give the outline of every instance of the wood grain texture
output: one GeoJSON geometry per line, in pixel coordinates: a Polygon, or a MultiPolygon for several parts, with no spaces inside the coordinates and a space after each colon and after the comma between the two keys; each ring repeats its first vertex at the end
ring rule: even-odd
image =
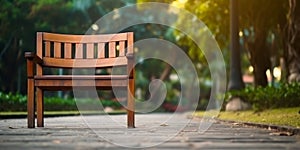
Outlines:
{"type": "Polygon", "coordinates": [[[112,58],[116,57],[116,42],[109,42],[109,57],[112,58]]]}
{"type": "Polygon", "coordinates": [[[77,35],[65,34],[47,33],[42,33],[44,34],[43,39],[46,41],[60,42],[67,43],[97,43],[101,42],[120,41],[127,40],[127,33],[112,34],[94,35],[77,35]]]}
{"type": "Polygon", "coordinates": [[[98,43],[97,46],[97,54],[98,54],[97,58],[105,58],[105,43],[98,43]]]}
{"type": "Polygon", "coordinates": [[[34,73],[33,66],[34,68],[33,60],[27,59],[27,124],[28,128],[33,128],[35,127],[34,110],[35,110],[34,105],[34,78],[33,80],[34,73]]]}
{"type": "Polygon", "coordinates": [[[83,58],[83,44],[76,44],[76,48],[75,52],[76,50],[75,57],[75,58],[79,58],[79,59],[83,58]]]}
{"type": "Polygon", "coordinates": [[[43,90],[39,87],[38,86],[36,90],[37,94],[36,96],[37,98],[37,127],[44,127],[44,95],[43,90]]]}
{"type": "Polygon", "coordinates": [[[112,58],[94,59],[67,59],[49,58],[44,58],[43,61],[44,66],[60,68],[106,68],[116,66],[126,66],[128,61],[126,57],[115,57],[117,58],[112,58]]]}
{"type": "Polygon", "coordinates": [[[57,58],[61,58],[61,49],[62,51],[61,47],[61,43],[59,42],[54,42],[54,57],[57,58]]]}
{"type": "Polygon", "coordinates": [[[125,41],[120,41],[119,44],[119,56],[125,56],[125,41]]]}
{"type": "Polygon", "coordinates": [[[94,48],[94,43],[88,43],[86,46],[86,56],[89,60],[90,59],[94,58],[94,51],[95,53],[94,48]]]}
{"type": "Polygon", "coordinates": [[[135,126],[135,111],[134,113],[135,107],[134,93],[135,89],[134,84],[135,84],[133,79],[129,79],[128,83],[127,98],[128,96],[127,103],[127,126],[130,128],[134,128],[135,126]]]}
{"type": "MultiPolygon", "coordinates": [[[[43,38],[43,34],[42,32],[38,32],[37,35],[37,40],[36,44],[37,50],[37,57],[38,55],[41,59],[43,56],[42,56],[43,54],[43,44],[42,46],[43,38]]],[[[36,67],[36,69],[37,75],[41,75],[43,74],[43,70],[41,65],[37,64],[36,67]]]]}
{"type": "Polygon", "coordinates": [[[45,57],[50,57],[51,55],[51,43],[49,41],[45,41],[45,57]]]}
{"type": "Polygon", "coordinates": [[[64,50],[65,51],[64,54],[64,58],[71,59],[72,57],[72,47],[71,43],[65,43],[64,50]]]}

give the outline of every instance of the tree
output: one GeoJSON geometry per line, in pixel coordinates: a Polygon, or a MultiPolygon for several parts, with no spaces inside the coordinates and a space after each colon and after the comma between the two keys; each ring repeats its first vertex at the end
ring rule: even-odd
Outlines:
{"type": "MultiPolygon", "coordinates": [[[[84,34],[91,25],[105,14],[117,8],[131,4],[135,2],[134,0],[129,1],[117,0],[113,3],[109,0],[104,0],[100,1],[90,0],[79,1],[75,0],[68,0],[64,1],[58,0],[41,0],[37,1],[31,0],[14,0],[10,1],[6,0],[1,3],[0,8],[1,12],[0,17],[0,51],[0,70],[1,74],[0,83],[0,90],[6,92],[17,92],[26,93],[26,86],[20,86],[22,85],[26,85],[26,70],[25,61],[23,57],[24,51],[35,51],[35,35],[37,31],[66,33],[75,34],[84,34]],[[18,85],[17,81],[21,81],[18,85]],[[17,90],[19,86],[21,89],[17,90]]],[[[150,25],[147,24],[143,25],[138,25],[126,30],[134,31],[135,33],[136,40],[143,39],[149,37],[155,37],[159,38],[161,37],[168,38],[172,37],[167,27],[159,25],[150,25]]],[[[170,72],[167,68],[162,78],[167,78],[170,72]]],[[[163,72],[163,65],[158,69],[157,64],[154,70],[163,72]]],[[[121,14],[123,17],[132,18],[131,14],[121,14]]],[[[155,75],[153,72],[149,77],[155,75]]]]}
{"type": "MultiPolygon", "coordinates": [[[[282,29],[285,21],[286,7],[287,2],[284,0],[278,0],[275,2],[272,0],[266,0],[262,1],[256,0],[240,0],[238,7],[241,10],[239,14],[239,21],[240,25],[238,29],[242,34],[241,38],[243,48],[247,50],[250,63],[254,68],[255,86],[266,86],[268,83],[266,71],[271,68],[271,58],[276,54],[281,54],[270,50],[272,43],[281,43],[281,34],[278,33],[278,28],[282,29]]],[[[184,8],[192,12],[207,25],[214,35],[220,46],[224,50],[228,49],[229,41],[229,2],[228,0],[199,0],[197,1],[188,1],[184,6],[184,8]]],[[[205,60],[199,49],[195,48],[195,45],[186,37],[181,37],[178,42],[183,45],[189,47],[189,55],[196,60],[205,60]]],[[[281,44],[276,51],[283,47],[281,44]]],[[[226,50],[222,52],[226,54],[226,50]]]]}
{"type": "MultiPolygon", "coordinates": [[[[278,28],[282,28],[282,23],[285,18],[285,12],[286,0],[277,0],[275,3],[274,0],[265,0],[261,1],[257,0],[240,0],[240,4],[241,12],[240,20],[241,24],[241,31],[243,31],[243,38],[245,45],[244,45],[249,54],[249,58],[250,62],[254,69],[254,77],[256,86],[267,86],[268,82],[266,74],[266,70],[271,69],[271,58],[272,56],[270,47],[271,43],[269,40],[272,39],[272,36],[277,36],[277,32],[278,28]]],[[[276,42],[275,40],[271,42],[276,42]]],[[[274,39],[278,38],[273,38],[274,39]]]]}
{"type": "Polygon", "coordinates": [[[230,45],[231,54],[230,59],[230,74],[228,90],[239,90],[245,87],[244,83],[242,79],[241,62],[239,38],[238,16],[239,12],[238,11],[238,0],[230,0],[230,40],[231,38],[230,45]]]}
{"type": "Polygon", "coordinates": [[[30,9],[34,2],[33,0],[16,0],[8,1],[6,0],[1,2],[0,8],[1,12],[0,17],[0,51],[0,70],[1,74],[0,83],[1,84],[0,89],[1,91],[10,92],[16,92],[25,91],[25,86],[20,86],[26,84],[25,76],[24,64],[23,53],[25,49],[33,49],[30,41],[35,37],[28,33],[33,31],[32,27],[33,23],[26,16],[30,13],[30,9]]]}
{"type": "Polygon", "coordinates": [[[53,0],[41,0],[37,1],[31,0],[5,0],[1,2],[0,8],[1,12],[0,17],[0,51],[0,70],[1,74],[0,81],[0,90],[6,92],[16,92],[25,93],[26,89],[26,74],[24,54],[25,51],[35,51],[35,33],[38,31],[49,31],[65,33],[84,33],[85,30],[89,22],[86,20],[84,15],[77,9],[73,9],[73,3],[71,0],[67,1],[53,0]]]}
{"type": "Polygon", "coordinates": [[[295,81],[300,82],[300,8],[299,1],[295,0],[289,0],[289,5],[288,24],[287,44],[288,48],[287,51],[288,55],[287,62],[288,66],[289,76],[288,75],[289,82],[291,82],[295,81]]]}

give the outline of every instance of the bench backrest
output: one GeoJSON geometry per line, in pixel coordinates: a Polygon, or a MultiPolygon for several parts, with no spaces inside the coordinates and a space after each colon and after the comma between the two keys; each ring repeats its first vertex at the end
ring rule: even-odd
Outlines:
{"type": "MultiPolygon", "coordinates": [[[[43,66],[51,67],[68,68],[104,68],[116,66],[123,66],[127,64],[126,54],[133,54],[133,32],[122,33],[114,34],[92,35],[79,35],[57,34],[53,33],[37,32],[37,55],[42,58],[44,63],[43,66]]],[[[37,70],[38,74],[42,74],[42,68],[38,66],[37,70]]]]}

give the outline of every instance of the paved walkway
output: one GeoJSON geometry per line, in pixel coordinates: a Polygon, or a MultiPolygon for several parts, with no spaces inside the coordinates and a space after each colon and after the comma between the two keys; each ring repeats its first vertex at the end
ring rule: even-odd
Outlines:
{"type": "Polygon", "coordinates": [[[126,129],[126,116],[122,115],[104,116],[106,115],[96,116],[84,116],[58,117],[45,119],[45,128],[26,129],[26,119],[12,119],[0,120],[0,149],[18,149],[45,149],[82,149],[86,150],[91,149],[131,149],[135,148],[154,149],[245,149],[276,149],[300,149],[300,140],[299,136],[277,136],[269,134],[273,131],[261,129],[241,127],[240,125],[214,122],[206,132],[202,133],[198,131],[200,120],[195,119],[193,120],[188,119],[184,114],[175,115],[169,114],[150,114],[140,115],[136,115],[136,124],[137,128],[131,129],[126,129]]]}

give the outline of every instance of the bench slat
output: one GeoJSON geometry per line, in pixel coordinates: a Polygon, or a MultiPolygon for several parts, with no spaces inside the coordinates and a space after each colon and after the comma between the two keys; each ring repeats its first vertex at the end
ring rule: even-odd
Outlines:
{"type": "Polygon", "coordinates": [[[65,50],[64,54],[64,58],[71,59],[72,55],[72,47],[71,43],[65,43],[64,52],[65,50]]]}
{"type": "Polygon", "coordinates": [[[62,59],[56,58],[44,57],[43,60],[44,64],[42,65],[50,67],[67,68],[102,68],[116,66],[122,66],[127,65],[127,58],[125,57],[108,58],[98,59],[62,59]]]}
{"type": "Polygon", "coordinates": [[[119,56],[125,56],[125,41],[120,41],[119,44],[119,56]]]}
{"type": "Polygon", "coordinates": [[[58,90],[70,88],[68,89],[72,89],[74,87],[78,88],[79,87],[94,87],[98,88],[103,87],[124,87],[128,86],[128,84],[127,80],[114,80],[114,81],[107,79],[109,80],[71,80],[73,79],[67,80],[68,79],[62,80],[54,80],[56,79],[51,80],[47,80],[37,79],[35,82],[35,86],[41,88],[50,88],[58,90]]]}
{"type": "Polygon", "coordinates": [[[111,58],[116,57],[116,42],[109,42],[109,57],[111,58]]]}
{"type": "Polygon", "coordinates": [[[35,76],[34,78],[37,80],[108,80],[106,79],[113,80],[122,79],[126,79],[129,77],[126,75],[44,75],[42,76],[35,76]]]}
{"type": "Polygon", "coordinates": [[[57,42],[54,42],[54,57],[57,58],[61,58],[61,43],[57,42]]]}
{"type": "Polygon", "coordinates": [[[80,58],[78,59],[83,58],[83,44],[76,44],[76,51],[75,58],[80,58]]]}
{"type": "Polygon", "coordinates": [[[46,57],[50,57],[51,53],[50,52],[50,48],[51,44],[50,46],[51,43],[48,41],[46,41],[45,44],[45,55],[46,57]]]}
{"type": "Polygon", "coordinates": [[[94,44],[92,43],[88,43],[86,47],[87,47],[86,50],[86,57],[89,59],[94,58],[94,44]]]}
{"type": "Polygon", "coordinates": [[[97,54],[98,54],[97,58],[105,58],[105,44],[103,43],[98,43],[98,45],[97,50],[98,50],[97,54]]]}
{"type": "Polygon", "coordinates": [[[67,43],[94,43],[103,42],[118,41],[122,41],[127,40],[127,33],[112,34],[96,35],[77,35],[63,34],[47,33],[43,33],[43,40],[48,41],[58,42],[67,43]]]}

